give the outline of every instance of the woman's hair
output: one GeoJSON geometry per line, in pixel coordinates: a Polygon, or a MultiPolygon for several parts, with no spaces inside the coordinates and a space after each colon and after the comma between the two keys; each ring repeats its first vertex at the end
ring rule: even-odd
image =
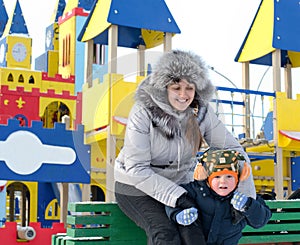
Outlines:
{"type": "Polygon", "coordinates": [[[187,122],[186,130],[185,134],[187,139],[193,148],[193,153],[195,154],[199,151],[201,146],[203,142],[203,138],[201,133],[200,130],[196,115],[190,115],[190,116],[187,122]]]}

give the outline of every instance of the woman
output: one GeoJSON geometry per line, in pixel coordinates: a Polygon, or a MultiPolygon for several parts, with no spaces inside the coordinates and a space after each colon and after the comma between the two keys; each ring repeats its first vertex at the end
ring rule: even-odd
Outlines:
{"type": "MultiPolygon", "coordinates": [[[[217,117],[208,104],[214,92],[214,87],[209,79],[207,66],[200,57],[190,52],[176,50],[164,54],[157,63],[153,71],[139,86],[136,92],[136,101],[130,113],[127,125],[124,145],[115,163],[115,194],[117,203],[125,214],[146,231],[148,238],[148,244],[181,244],[177,225],[169,220],[165,213],[165,205],[173,207],[189,208],[195,206],[194,202],[187,197],[185,189],[179,185],[192,181],[195,164],[194,157],[201,144],[202,135],[211,149],[216,148],[229,148],[243,152],[242,148],[217,117]]],[[[255,198],[255,188],[252,176],[242,183],[239,190],[248,196],[255,198]]]]}

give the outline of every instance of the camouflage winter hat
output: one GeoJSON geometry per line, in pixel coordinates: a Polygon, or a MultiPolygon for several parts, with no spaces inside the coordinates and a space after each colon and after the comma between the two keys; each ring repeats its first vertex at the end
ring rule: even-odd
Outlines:
{"type": "Polygon", "coordinates": [[[198,160],[204,167],[207,173],[208,177],[208,182],[211,186],[211,182],[214,177],[219,176],[224,174],[228,174],[233,175],[235,179],[237,185],[240,175],[240,161],[245,161],[245,160],[244,156],[239,153],[238,151],[232,150],[218,150],[210,151],[211,150],[207,151],[202,155],[198,159],[198,160]]]}

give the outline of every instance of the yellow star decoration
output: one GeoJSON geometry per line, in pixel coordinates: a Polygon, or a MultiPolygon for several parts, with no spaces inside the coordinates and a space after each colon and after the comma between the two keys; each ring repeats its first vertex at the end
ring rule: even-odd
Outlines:
{"type": "Polygon", "coordinates": [[[21,97],[19,97],[19,99],[15,101],[17,103],[17,107],[19,108],[23,108],[23,104],[27,103],[21,99],[23,98],[21,97]]]}
{"type": "Polygon", "coordinates": [[[9,100],[7,99],[4,100],[4,105],[8,105],[9,104],[9,100]]]}

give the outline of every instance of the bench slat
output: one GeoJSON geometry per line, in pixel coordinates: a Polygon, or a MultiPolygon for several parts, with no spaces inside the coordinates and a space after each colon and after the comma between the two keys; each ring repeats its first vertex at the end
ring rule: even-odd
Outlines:
{"type": "Polygon", "coordinates": [[[243,233],[259,233],[270,232],[293,231],[300,231],[300,224],[298,223],[292,224],[294,223],[289,223],[291,224],[281,224],[283,225],[275,224],[268,224],[261,228],[257,229],[255,229],[249,226],[247,226],[243,229],[243,233]]]}
{"type": "Polygon", "coordinates": [[[124,215],[116,203],[96,202],[75,202],[71,203],[68,203],[68,210],[72,212],[112,212],[113,214],[120,215],[124,215]]]}
{"type": "Polygon", "coordinates": [[[283,208],[289,209],[296,208],[300,209],[300,200],[298,199],[294,200],[266,200],[266,204],[268,205],[270,209],[283,208]]]}
{"type": "Polygon", "coordinates": [[[96,224],[110,225],[116,223],[116,222],[121,226],[126,226],[124,227],[131,226],[136,226],[134,222],[130,220],[129,219],[128,217],[123,214],[119,216],[118,216],[114,215],[68,215],[67,218],[67,224],[74,225],[79,225],[83,224],[87,225],[96,224]]]}
{"type": "Polygon", "coordinates": [[[272,216],[270,220],[274,220],[272,221],[279,220],[283,221],[288,220],[300,220],[300,212],[274,212],[273,211],[272,216]]]}
{"type": "Polygon", "coordinates": [[[264,243],[262,244],[272,243],[277,242],[275,243],[282,242],[295,242],[300,241],[300,234],[287,234],[277,235],[271,234],[273,235],[266,235],[248,236],[244,236],[240,239],[239,244],[249,244],[264,243]]]}
{"type": "Polygon", "coordinates": [[[132,228],[125,228],[115,227],[111,226],[113,227],[104,228],[90,229],[86,228],[80,229],[67,229],[67,235],[71,237],[76,237],[74,238],[83,237],[97,236],[106,237],[110,237],[110,240],[117,240],[115,241],[122,240],[126,240],[124,241],[131,240],[145,240],[145,233],[142,229],[138,227],[132,228]]]}

